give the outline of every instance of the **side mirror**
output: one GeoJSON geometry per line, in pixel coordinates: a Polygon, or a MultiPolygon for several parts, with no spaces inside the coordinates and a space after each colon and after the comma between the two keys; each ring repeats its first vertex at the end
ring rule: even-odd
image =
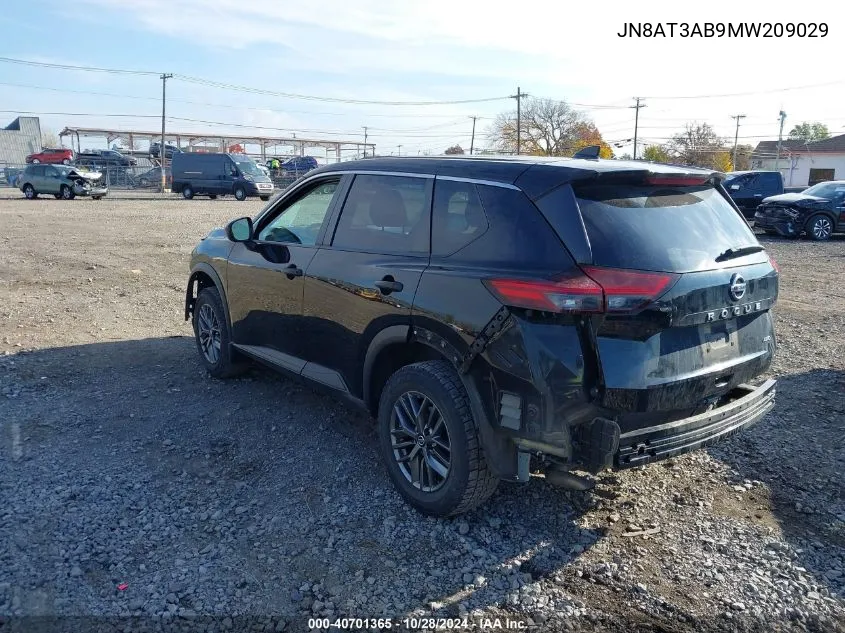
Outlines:
{"type": "Polygon", "coordinates": [[[740,185],[736,184],[732,185],[730,187],[731,190],[736,191],[740,189],[740,185]]]}
{"type": "Polygon", "coordinates": [[[244,217],[231,221],[226,227],[226,234],[229,240],[236,242],[247,242],[252,239],[253,231],[253,223],[251,217],[244,217]]]}

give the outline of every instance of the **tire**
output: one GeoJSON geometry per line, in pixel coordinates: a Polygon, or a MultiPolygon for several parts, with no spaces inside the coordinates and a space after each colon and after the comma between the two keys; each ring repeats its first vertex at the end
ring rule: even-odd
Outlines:
{"type": "Polygon", "coordinates": [[[102,196],[92,196],[92,199],[95,200],[101,200],[102,198],[102,196]]]}
{"type": "Polygon", "coordinates": [[[56,199],[61,199],[62,197],[62,195],[60,194],[53,194],[56,199]]]}
{"type": "Polygon", "coordinates": [[[68,158],[62,160],[62,164],[66,165],[70,165],[71,163],[70,159],[66,159],[68,158]]]}
{"type": "Polygon", "coordinates": [[[146,188],[151,186],[151,182],[146,178],[141,178],[139,181],[139,186],[143,188],[146,188]]]}
{"type": "Polygon", "coordinates": [[[194,194],[193,190],[190,185],[184,185],[182,189],[182,192],[183,198],[189,200],[193,198],[194,194]]]}
{"type": "Polygon", "coordinates": [[[32,200],[37,198],[38,194],[30,183],[23,186],[23,191],[26,198],[32,200]]]}
{"type": "Polygon", "coordinates": [[[260,196],[260,200],[263,201],[269,201],[270,197],[271,196],[260,196]]]}
{"type": "Polygon", "coordinates": [[[813,241],[825,241],[829,240],[833,232],[833,222],[830,217],[824,214],[816,214],[810,218],[806,225],[806,233],[813,241]]]}
{"type": "Polygon", "coordinates": [[[244,188],[239,186],[234,189],[233,193],[237,201],[242,201],[246,200],[247,196],[246,192],[244,188]]]}
{"type": "Polygon", "coordinates": [[[425,515],[447,517],[464,513],[484,503],[496,489],[498,480],[488,467],[480,443],[466,390],[451,365],[445,361],[425,361],[403,367],[391,376],[384,388],[379,402],[378,421],[380,451],[393,484],[405,500],[425,515]],[[418,428],[406,413],[404,425],[399,412],[418,409],[423,428],[418,428]],[[423,469],[423,462],[430,465],[436,463],[445,474],[431,467],[423,469]],[[448,445],[448,466],[444,466],[444,445],[448,445]],[[417,462],[411,455],[425,454],[417,462]],[[407,459],[401,466],[399,457],[407,459]],[[431,404],[437,409],[432,415],[431,404]]]}
{"type": "Polygon", "coordinates": [[[208,287],[201,290],[196,300],[193,312],[193,325],[197,347],[202,365],[215,378],[228,378],[236,376],[247,370],[248,364],[234,360],[231,344],[231,338],[224,308],[219,294],[216,288],[208,287]],[[208,336],[202,336],[205,331],[211,338],[210,345],[208,336]],[[217,335],[213,335],[216,329],[217,335]]]}
{"type": "Polygon", "coordinates": [[[75,195],[71,188],[67,185],[62,185],[60,189],[60,194],[62,199],[67,200],[72,200],[75,196],[75,195]]]}
{"type": "Polygon", "coordinates": [[[33,159],[32,162],[32,164],[39,164],[42,162],[38,159],[33,159]]]}
{"type": "Polygon", "coordinates": [[[213,200],[217,199],[218,196],[215,194],[210,194],[209,197],[212,201],[213,200]]]}

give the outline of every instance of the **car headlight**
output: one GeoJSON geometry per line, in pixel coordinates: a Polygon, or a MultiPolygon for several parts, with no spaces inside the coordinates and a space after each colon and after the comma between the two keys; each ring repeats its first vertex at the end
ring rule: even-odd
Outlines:
{"type": "Polygon", "coordinates": [[[797,210],[793,209],[787,209],[785,210],[785,214],[789,217],[794,219],[794,218],[798,217],[799,213],[797,210]]]}
{"type": "Polygon", "coordinates": [[[245,180],[252,182],[254,182],[254,178],[250,175],[248,174],[246,174],[243,176],[245,180]]]}

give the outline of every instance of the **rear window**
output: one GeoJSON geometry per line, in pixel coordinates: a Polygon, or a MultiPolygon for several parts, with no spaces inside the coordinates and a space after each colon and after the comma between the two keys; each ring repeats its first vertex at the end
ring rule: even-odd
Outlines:
{"type": "MultiPolygon", "coordinates": [[[[759,244],[752,231],[741,217],[716,189],[710,186],[690,187],[672,187],[652,185],[587,185],[575,188],[575,193],[590,241],[595,265],[609,267],[682,273],[715,268],[722,266],[714,260],[727,249],[759,244]]],[[[756,256],[765,258],[764,253],[756,256]]]]}

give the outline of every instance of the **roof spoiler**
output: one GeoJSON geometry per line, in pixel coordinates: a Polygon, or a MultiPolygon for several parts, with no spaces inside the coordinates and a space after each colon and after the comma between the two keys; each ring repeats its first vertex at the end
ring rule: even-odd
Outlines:
{"type": "Polygon", "coordinates": [[[572,158],[578,159],[582,159],[595,160],[599,159],[601,147],[600,145],[592,145],[583,148],[574,154],[572,158]]]}

